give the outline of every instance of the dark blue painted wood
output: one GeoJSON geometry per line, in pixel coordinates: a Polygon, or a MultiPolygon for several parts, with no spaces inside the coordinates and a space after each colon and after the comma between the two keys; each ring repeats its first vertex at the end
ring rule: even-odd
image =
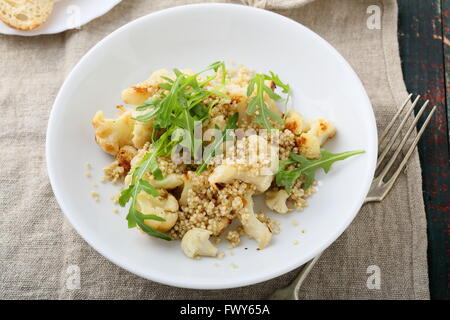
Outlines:
{"type": "Polygon", "coordinates": [[[428,229],[428,248],[430,291],[432,299],[449,299],[450,250],[449,229],[450,216],[449,169],[449,143],[447,106],[448,102],[448,87],[446,83],[446,75],[450,75],[450,70],[445,70],[446,60],[448,69],[449,55],[448,41],[444,35],[443,25],[448,35],[449,17],[448,12],[450,0],[398,0],[399,8],[399,38],[403,72],[406,85],[411,93],[422,94],[423,100],[430,99],[431,106],[436,105],[438,109],[419,146],[419,151],[422,168],[423,190],[428,229]]]}

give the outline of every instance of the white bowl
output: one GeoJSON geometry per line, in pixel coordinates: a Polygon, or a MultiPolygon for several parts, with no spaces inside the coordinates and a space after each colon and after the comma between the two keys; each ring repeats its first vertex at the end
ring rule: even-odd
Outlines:
{"type": "Polygon", "coordinates": [[[47,157],[49,176],[56,197],[67,218],[82,237],[100,253],[114,263],[144,278],[178,287],[209,289],[229,288],[253,284],[279,276],[300,266],[328,247],[349,225],[359,210],[368,191],[373,176],[377,150],[377,137],[374,117],[370,102],[360,80],[350,66],[334,48],[312,31],[292,20],[271,12],[239,5],[215,4],[198,4],[178,7],[156,12],[125,25],[102,40],[84,56],[65,81],[57,97],[51,113],[47,135],[47,157]],[[102,167],[112,161],[94,142],[91,118],[99,108],[111,116],[115,113],[114,106],[120,103],[121,90],[148,77],[152,70],[160,68],[190,68],[198,70],[217,60],[241,63],[260,72],[274,71],[293,88],[293,105],[307,117],[326,117],[336,124],[339,134],[325,146],[332,152],[363,149],[367,152],[335,164],[330,174],[318,173],[319,191],[309,199],[309,206],[304,211],[283,215],[273,215],[281,224],[281,233],[275,236],[268,248],[258,251],[254,241],[244,238],[240,246],[230,251],[224,242],[218,247],[227,254],[223,259],[204,258],[195,260],[185,258],[178,241],[168,242],[150,237],[136,230],[127,228],[124,208],[119,215],[112,212],[114,206],[108,198],[118,190],[109,184],[100,184],[99,191],[101,200],[98,204],[91,198],[92,182],[100,180],[102,167]],[[92,162],[94,178],[85,178],[85,162],[92,162]]]}

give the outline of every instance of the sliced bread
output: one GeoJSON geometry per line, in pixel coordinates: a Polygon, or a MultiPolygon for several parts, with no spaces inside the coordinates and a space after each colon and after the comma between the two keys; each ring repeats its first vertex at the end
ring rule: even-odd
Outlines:
{"type": "Polygon", "coordinates": [[[34,29],[43,24],[51,14],[53,7],[54,0],[0,0],[0,18],[4,23],[13,28],[26,31],[34,29]]]}

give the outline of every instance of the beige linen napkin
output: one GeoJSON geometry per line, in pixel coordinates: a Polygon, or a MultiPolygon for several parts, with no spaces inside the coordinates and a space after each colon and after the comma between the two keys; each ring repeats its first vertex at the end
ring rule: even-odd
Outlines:
{"type": "MultiPolygon", "coordinates": [[[[174,299],[190,298],[259,299],[288,284],[297,275],[295,271],[273,280],[252,286],[234,289],[208,291],[173,288],[140,278],[114,265],[88,246],[66,221],[54,197],[48,180],[45,162],[45,138],[47,122],[53,101],[66,76],[87,50],[104,37],[122,25],[150,12],[194,1],[136,1],[128,0],[121,3],[108,13],[77,30],[68,31],[62,34],[27,38],[0,35],[0,146],[2,153],[0,160],[0,299],[29,298],[174,299]],[[72,277],[80,272],[80,286],[72,277]]],[[[327,250],[302,287],[300,297],[310,299],[429,299],[427,272],[426,247],[426,225],[422,199],[420,167],[415,153],[406,173],[402,175],[394,189],[382,203],[366,205],[345,233],[327,250]],[[372,284],[370,276],[373,270],[380,270],[379,286],[372,284]]],[[[354,68],[362,80],[374,107],[379,129],[384,127],[406,95],[400,67],[397,38],[397,8],[395,0],[317,0],[312,2],[307,0],[261,1],[248,1],[252,5],[274,9],[312,29],[335,46],[354,68]],[[377,11],[382,13],[380,24],[376,18],[377,11]]]]}

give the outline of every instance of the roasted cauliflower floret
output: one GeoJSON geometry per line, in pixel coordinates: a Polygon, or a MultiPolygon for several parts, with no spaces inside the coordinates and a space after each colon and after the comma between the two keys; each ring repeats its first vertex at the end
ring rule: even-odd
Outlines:
{"type": "Polygon", "coordinates": [[[167,82],[161,76],[171,77],[171,73],[164,69],[160,69],[152,73],[150,77],[146,80],[136,85],[123,90],[122,95],[122,99],[124,103],[132,105],[139,106],[143,105],[146,100],[157,92],[159,89],[157,85],[160,83],[167,82]]]}
{"type": "Polygon", "coordinates": [[[92,123],[95,129],[95,135],[97,143],[101,146],[104,151],[113,155],[117,154],[120,148],[126,145],[132,146],[140,150],[145,144],[145,143],[150,141],[153,129],[152,121],[145,122],[141,122],[133,119],[142,113],[142,111],[131,110],[122,106],[118,106],[119,112],[117,119],[106,119],[102,111],[98,111],[93,118],[92,123]]]}
{"type": "Polygon", "coordinates": [[[237,149],[238,159],[226,158],[223,163],[215,168],[208,179],[209,183],[214,186],[218,183],[229,183],[235,179],[255,185],[258,192],[265,192],[270,186],[274,175],[278,169],[279,160],[278,157],[278,148],[268,143],[264,137],[256,135],[252,135],[245,138],[241,150],[237,149]],[[243,154],[239,155],[240,151],[243,154]]]}
{"type": "MultiPolygon", "coordinates": [[[[146,100],[156,94],[160,89],[157,84],[168,82],[162,77],[174,78],[174,74],[170,72],[165,69],[160,69],[152,73],[148,79],[134,86],[129,87],[122,91],[122,99],[125,104],[140,106],[144,104],[146,100]]],[[[180,70],[183,72],[190,75],[194,73],[190,68],[185,70],[180,70]]]]}
{"type": "Polygon", "coordinates": [[[189,171],[182,175],[183,181],[183,188],[180,197],[179,202],[182,206],[186,206],[189,192],[189,190],[191,190],[193,186],[191,175],[194,174],[193,172],[189,171]]]}
{"type": "Polygon", "coordinates": [[[157,180],[152,177],[145,179],[148,181],[156,188],[161,189],[173,189],[179,186],[183,185],[184,181],[182,175],[178,174],[171,174],[164,176],[163,180],[157,180]]]}
{"type": "Polygon", "coordinates": [[[334,125],[330,122],[324,119],[317,119],[311,121],[310,129],[308,132],[300,134],[300,137],[296,138],[296,144],[299,148],[301,154],[310,159],[314,158],[318,158],[320,155],[320,148],[327,140],[332,138],[336,133],[336,129],[334,125]]]}
{"type": "Polygon", "coordinates": [[[193,228],[185,233],[182,239],[181,243],[181,247],[184,253],[190,258],[194,258],[198,256],[207,256],[214,257],[217,255],[218,249],[212,245],[212,244],[209,240],[210,235],[212,234],[210,231],[198,228],[193,228]]]}
{"type": "Polygon", "coordinates": [[[132,139],[134,123],[130,112],[126,111],[122,111],[119,115],[117,119],[106,119],[102,111],[98,111],[93,118],[92,123],[95,129],[95,137],[96,141],[104,151],[115,156],[117,154],[120,148],[126,145],[132,145],[132,139]]]}
{"type": "Polygon", "coordinates": [[[164,190],[159,190],[160,196],[154,197],[150,195],[143,191],[140,192],[137,197],[137,203],[136,207],[138,211],[142,212],[144,214],[153,214],[165,219],[165,221],[159,221],[148,219],[144,220],[144,223],[156,230],[161,232],[165,232],[171,229],[175,224],[178,218],[178,212],[179,206],[177,201],[175,197],[167,192],[162,191],[164,190]]]}
{"type": "Polygon", "coordinates": [[[258,192],[263,192],[269,188],[273,179],[273,175],[266,175],[252,174],[244,169],[239,168],[239,166],[227,165],[218,165],[209,177],[208,181],[214,186],[218,183],[229,183],[235,179],[250,183],[255,185],[258,192]]]}
{"type": "Polygon", "coordinates": [[[317,158],[320,156],[320,144],[319,140],[315,135],[308,132],[306,133],[301,134],[301,136],[296,138],[296,144],[300,150],[300,154],[310,159],[317,158]]]}
{"type": "Polygon", "coordinates": [[[336,133],[336,129],[335,125],[331,122],[324,119],[318,119],[311,121],[311,127],[309,131],[308,132],[315,135],[318,139],[321,146],[329,139],[330,139],[334,137],[336,133]]]}
{"type": "Polygon", "coordinates": [[[265,201],[267,206],[272,210],[283,214],[288,212],[289,210],[287,206],[286,202],[289,197],[289,194],[284,190],[280,190],[276,191],[269,191],[265,193],[265,201]]]}
{"type": "Polygon", "coordinates": [[[143,159],[148,152],[149,151],[148,146],[147,144],[145,147],[146,148],[139,149],[137,153],[132,159],[130,163],[132,168],[136,167],[143,159]]]}
{"type": "MultiPolygon", "coordinates": [[[[151,138],[153,130],[153,121],[142,122],[137,120],[135,120],[132,135],[132,143],[137,149],[141,149],[145,144],[151,140],[151,138]]],[[[133,110],[132,115],[134,119],[138,116],[147,113],[144,111],[137,111],[133,110]]]]}
{"type": "MultiPolygon", "coordinates": [[[[170,174],[166,176],[161,180],[158,180],[153,177],[150,173],[148,173],[142,178],[147,181],[154,187],[158,189],[164,189],[169,190],[177,188],[179,186],[183,185],[184,181],[182,177],[182,175],[176,174],[170,174]]],[[[124,183],[127,187],[130,185],[132,177],[131,175],[127,175],[125,178],[124,183]]]]}
{"type": "Polygon", "coordinates": [[[259,220],[254,212],[253,205],[253,200],[251,195],[246,195],[244,199],[245,207],[238,212],[238,216],[240,220],[246,234],[251,238],[255,239],[258,244],[260,249],[264,249],[271,241],[272,234],[267,225],[259,220]]]}
{"type": "Polygon", "coordinates": [[[285,128],[288,129],[294,133],[294,134],[299,135],[309,130],[310,129],[310,125],[308,119],[304,118],[300,113],[295,110],[289,110],[286,116],[285,123],[285,128]]]}

